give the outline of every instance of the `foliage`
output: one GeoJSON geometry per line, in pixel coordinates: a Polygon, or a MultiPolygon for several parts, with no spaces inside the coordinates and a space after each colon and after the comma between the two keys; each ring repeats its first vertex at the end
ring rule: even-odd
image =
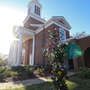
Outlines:
{"type": "Polygon", "coordinates": [[[90,69],[88,68],[85,68],[81,69],[81,70],[77,75],[79,78],[84,79],[90,79],[90,69]]]}
{"type": "Polygon", "coordinates": [[[4,74],[3,74],[6,68],[4,67],[0,67],[0,82],[4,82],[5,76],[4,74]]]}
{"type": "Polygon", "coordinates": [[[23,66],[13,67],[11,68],[3,66],[4,67],[0,67],[0,81],[4,81],[8,79],[8,78],[12,78],[14,80],[22,80],[35,77],[33,73],[33,68],[29,66],[23,66]]]}
{"type": "Polygon", "coordinates": [[[4,66],[6,64],[5,61],[0,59],[0,66],[4,66]]]}
{"type": "Polygon", "coordinates": [[[52,76],[53,82],[53,83],[55,86],[57,90],[68,90],[67,87],[65,80],[66,72],[64,66],[63,68],[63,63],[66,55],[65,51],[66,45],[65,44],[61,44],[59,41],[58,36],[58,32],[55,30],[51,32],[49,30],[50,44],[50,45],[48,53],[49,57],[50,61],[49,59],[51,66],[52,64],[52,70],[53,78],[52,76]]]}
{"type": "Polygon", "coordinates": [[[6,57],[0,54],[0,66],[5,66],[6,64],[6,60],[4,58],[6,57]]]}
{"type": "MultiPolygon", "coordinates": [[[[29,66],[20,66],[16,67],[12,67],[11,70],[17,73],[16,78],[17,79],[22,80],[30,78],[28,77],[33,77],[34,76],[33,73],[33,68],[29,66]]],[[[15,78],[14,77],[14,79],[15,79],[15,78]]]]}
{"type": "Polygon", "coordinates": [[[37,66],[34,71],[35,73],[36,74],[42,76],[44,76],[44,70],[43,66],[37,66]]]}
{"type": "Polygon", "coordinates": [[[13,71],[9,68],[6,68],[4,72],[3,73],[4,77],[7,78],[12,77],[13,78],[17,76],[19,74],[17,72],[13,71]]]}
{"type": "Polygon", "coordinates": [[[47,65],[43,66],[45,65],[41,66],[36,66],[35,71],[34,69],[35,74],[42,76],[46,76],[50,75],[52,69],[50,64],[49,66],[47,63],[47,65]]]}

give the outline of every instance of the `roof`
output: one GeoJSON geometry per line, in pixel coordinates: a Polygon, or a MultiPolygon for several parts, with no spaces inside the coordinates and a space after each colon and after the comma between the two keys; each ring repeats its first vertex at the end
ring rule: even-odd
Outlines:
{"type": "Polygon", "coordinates": [[[59,24],[64,25],[66,28],[71,29],[71,27],[69,23],[67,21],[63,16],[53,16],[52,19],[53,20],[59,24]]]}
{"type": "Polygon", "coordinates": [[[42,27],[41,27],[36,30],[37,32],[38,33],[43,30],[43,26],[45,28],[46,28],[52,25],[53,24],[54,24],[66,30],[70,30],[71,28],[70,24],[69,24],[63,16],[54,16],[50,19],[46,22],[46,23],[42,25],[42,27]]]}
{"type": "Polygon", "coordinates": [[[28,21],[30,17],[35,19],[40,22],[44,23],[47,22],[43,19],[39,17],[37,17],[33,14],[32,13],[26,17],[23,22],[24,24],[28,21]]]}

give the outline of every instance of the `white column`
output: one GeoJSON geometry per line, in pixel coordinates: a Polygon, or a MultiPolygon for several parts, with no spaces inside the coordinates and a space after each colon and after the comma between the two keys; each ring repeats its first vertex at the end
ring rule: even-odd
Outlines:
{"type": "Polygon", "coordinates": [[[16,66],[20,66],[22,61],[22,43],[23,39],[22,41],[22,35],[20,33],[19,37],[18,44],[17,57],[16,66]]]}
{"type": "Polygon", "coordinates": [[[34,61],[35,49],[35,34],[33,37],[32,48],[32,59],[31,62],[32,60],[32,65],[34,65],[34,61]]]}
{"type": "Polygon", "coordinates": [[[8,66],[14,66],[17,58],[16,51],[17,53],[17,41],[13,41],[10,46],[10,49],[8,59],[8,66]]]}
{"type": "Polygon", "coordinates": [[[21,34],[19,40],[17,40],[13,41],[13,42],[10,47],[10,50],[8,60],[8,65],[11,66],[17,66],[21,65],[22,59],[22,36],[21,34]]]}

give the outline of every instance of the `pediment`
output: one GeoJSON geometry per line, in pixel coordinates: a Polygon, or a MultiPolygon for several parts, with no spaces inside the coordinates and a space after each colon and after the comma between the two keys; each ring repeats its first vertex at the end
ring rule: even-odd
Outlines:
{"type": "Polygon", "coordinates": [[[69,23],[67,21],[63,16],[55,16],[53,17],[54,21],[55,21],[59,24],[69,29],[71,29],[71,27],[69,23]]]}

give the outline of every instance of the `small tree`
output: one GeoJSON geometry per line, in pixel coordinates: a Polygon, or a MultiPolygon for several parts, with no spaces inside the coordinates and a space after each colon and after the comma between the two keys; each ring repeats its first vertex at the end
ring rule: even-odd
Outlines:
{"type": "Polygon", "coordinates": [[[59,90],[68,90],[67,87],[65,80],[66,71],[65,70],[63,66],[64,60],[66,54],[65,53],[65,49],[66,45],[64,44],[60,44],[58,36],[58,32],[54,30],[55,31],[49,31],[50,42],[49,47],[48,54],[50,63],[52,67],[52,71],[53,77],[52,76],[53,82],[53,83],[56,89],[59,90]]]}

